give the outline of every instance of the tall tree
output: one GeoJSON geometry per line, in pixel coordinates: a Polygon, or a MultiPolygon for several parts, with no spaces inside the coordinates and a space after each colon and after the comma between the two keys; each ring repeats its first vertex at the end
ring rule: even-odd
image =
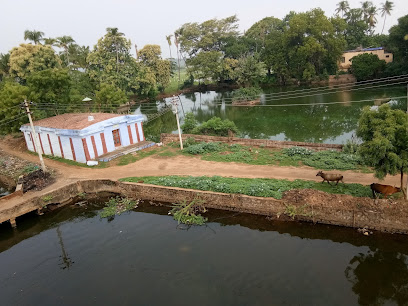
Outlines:
{"type": "Polygon", "coordinates": [[[13,48],[10,52],[10,76],[18,78],[21,83],[24,83],[27,78],[30,74],[35,72],[40,71],[51,68],[61,68],[61,60],[55,53],[51,46],[47,45],[46,46],[40,45],[22,44],[18,47],[13,48]]]}
{"type": "Polygon", "coordinates": [[[155,74],[156,82],[157,86],[163,91],[168,85],[170,81],[171,68],[171,64],[169,60],[163,60],[161,56],[161,49],[159,45],[145,45],[139,52],[139,59],[140,63],[145,65],[145,66],[150,68],[151,71],[155,74]]]}
{"type": "Polygon", "coordinates": [[[370,34],[372,35],[374,31],[374,28],[377,22],[376,16],[377,14],[377,8],[374,6],[370,6],[367,12],[368,15],[367,20],[368,26],[369,24],[370,34]]]}
{"type": "Polygon", "coordinates": [[[119,32],[118,28],[107,28],[107,36],[110,36],[113,40],[114,45],[116,52],[116,68],[117,74],[119,71],[119,45],[120,37],[121,39],[124,35],[124,33],[120,32],[119,32]]]}
{"type": "Polygon", "coordinates": [[[70,62],[69,57],[69,46],[73,44],[76,41],[70,36],[64,36],[60,37],[57,37],[57,46],[64,49],[64,54],[66,58],[66,64],[68,67],[70,62]]]}
{"type": "Polygon", "coordinates": [[[10,60],[10,54],[8,53],[4,54],[0,53],[0,80],[1,82],[4,77],[8,76],[10,68],[9,62],[10,60]]]}
{"type": "Polygon", "coordinates": [[[369,8],[373,6],[373,3],[370,1],[365,1],[363,2],[359,2],[361,3],[361,7],[364,17],[364,18],[367,22],[369,15],[368,10],[369,12],[369,8]]]}
{"type": "Polygon", "coordinates": [[[176,47],[177,53],[178,69],[178,75],[179,77],[178,80],[179,85],[181,80],[180,69],[180,60],[179,43],[179,35],[176,33],[174,33],[174,43],[176,47]]]}
{"type": "Polygon", "coordinates": [[[337,5],[337,7],[335,11],[336,11],[336,14],[339,14],[341,11],[341,16],[343,19],[343,15],[348,12],[349,8],[350,9],[348,1],[340,1],[337,5]]]}
{"type": "Polygon", "coordinates": [[[39,44],[42,39],[43,39],[44,33],[44,32],[33,30],[34,31],[26,30],[24,33],[24,40],[28,40],[34,42],[34,44],[39,44]]]}
{"type": "Polygon", "coordinates": [[[166,35],[166,39],[168,43],[169,47],[170,54],[170,58],[172,58],[171,50],[171,46],[172,44],[171,39],[173,35],[171,34],[167,36],[166,35]]]}
{"type": "Polygon", "coordinates": [[[381,13],[381,17],[384,17],[384,21],[381,33],[382,34],[384,30],[386,18],[387,15],[391,15],[391,11],[393,10],[393,6],[394,6],[393,2],[389,1],[385,1],[385,3],[382,3],[382,5],[380,9],[381,13]]]}
{"type": "Polygon", "coordinates": [[[403,187],[403,180],[404,174],[408,169],[408,135],[407,131],[408,127],[407,114],[401,110],[392,110],[388,104],[384,104],[377,110],[371,110],[368,106],[364,109],[358,124],[357,134],[363,141],[358,151],[366,163],[374,168],[375,172],[375,176],[381,179],[388,175],[395,175],[399,173],[401,177],[401,189],[406,195],[406,192],[403,187]]]}

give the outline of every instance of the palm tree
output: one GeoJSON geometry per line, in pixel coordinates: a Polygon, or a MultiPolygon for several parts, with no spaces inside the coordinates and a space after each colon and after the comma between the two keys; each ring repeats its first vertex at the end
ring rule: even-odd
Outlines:
{"type": "Polygon", "coordinates": [[[341,11],[341,16],[343,19],[343,14],[347,12],[349,9],[350,8],[349,5],[348,1],[342,1],[338,3],[337,6],[336,10],[336,14],[339,14],[341,11]]]}
{"type": "Polygon", "coordinates": [[[178,35],[176,32],[174,35],[174,43],[176,47],[177,51],[178,68],[179,76],[179,81],[178,83],[180,84],[181,75],[180,74],[180,63],[179,48],[179,44],[178,35]]]}
{"type": "Polygon", "coordinates": [[[377,12],[377,8],[375,6],[371,6],[367,11],[367,22],[370,27],[370,30],[373,31],[373,29],[375,26],[375,25],[377,22],[376,16],[377,12]]]}
{"type": "Polygon", "coordinates": [[[389,1],[385,1],[387,2],[383,3],[381,8],[380,9],[381,13],[381,17],[384,17],[384,21],[382,30],[381,34],[382,34],[385,26],[386,17],[387,15],[391,15],[391,11],[392,11],[394,5],[393,2],[389,1]]]}
{"type": "Polygon", "coordinates": [[[118,29],[119,28],[110,28],[110,27],[106,29],[108,33],[107,34],[107,35],[112,37],[113,39],[116,51],[116,68],[118,74],[119,66],[119,57],[118,42],[118,38],[124,36],[124,33],[119,32],[118,29]]]}
{"type": "Polygon", "coordinates": [[[366,1],[364,2],[360,2],[362,6],[362,10],[364,15],[364,20],[367,22],[369,16],[368,12],[369,8],[373,6],[373,3],[370,1],[366,1]]]}
{"type": "Polygon", "coordinates": [[[24,33],[24,40],[29,40],[33,42],[35,43],[33,44],[39,44],[42,39],[44,35],[44,32],[34,30],[32,31],[26,30],[24,33]]]}
{"type": "Polygon", "coordinates": [[[57,37],[57,46],[64,49],[66,58],[67,66],[69,65],[69,54],[68,50],[69,46],[75,42],[75,40],[70,36],[63,36],[61,37],[57,37]]]}
{"type": "Polygon", "coordinates": [[[171,39],[173,35],[170,35],[166,36],[166,39],[168,43],[169,47],[170,54],[170,58],[172,58],[171,51],[171,46],[172,42],[171,44],[171,39]]]}
{"type": "Polygon", "coordinates": [[[47,45],[54,46],[57,41],[55,38],[44,38],[43,40],[45,45],[47,45]]]}

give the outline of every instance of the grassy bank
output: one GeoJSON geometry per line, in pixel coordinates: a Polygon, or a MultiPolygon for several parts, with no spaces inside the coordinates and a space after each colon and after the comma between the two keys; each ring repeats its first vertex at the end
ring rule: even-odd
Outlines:
{"type": "MultiPolygon", "coordinates": [[[[204,160],[222,162],[233,162],[257,165],[300,166],[309,166],[316,169],[329,170],[353,170],[365,172],[370,172],[370,168],[364,165],[359,156],[355,154],[349,154],[342,152],[328,150],[322,151],[314,151],[300,147],[294,147],[286,149],[271,149],[252,147],[235,144],[230,145],[225,143],[214,142],[204,143],[196,143],[188,139],[185,143],[185,148],[182,154],[189,155],[198,155],[204,160]]],[[[178,147],[178,144],[173,145],[178,147]]]]}
{"type": "Polygon", "coordinates": [[[357,197],[370,197],[372,193],[370,187],[358,184],[341,184],[333,186],[312,181],[298,180],[293,181],[273,179],[268,179],[228,178],[216,176],[210,177],[203,176],[199,177],[186,176],[165,176],[163,177],[131,177],[120,179],[121,181],[130,182],[138,182],[143,181],[144,183],[163,186],[176,187],[210,191],[235,194],[243,194],[251,196],[266,197],[272,197],[277,199],[281,199],[285,191],[296,189],[313,189],[335,194],[345,194],[357,197]]]}

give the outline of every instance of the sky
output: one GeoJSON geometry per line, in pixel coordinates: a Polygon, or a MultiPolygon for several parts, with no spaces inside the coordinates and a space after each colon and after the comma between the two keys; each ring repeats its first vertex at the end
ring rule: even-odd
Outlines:
{"type": "MultiPolygon", "coordinates": [[[[6,53],[16,46],[24,42],[24,30],[38,30],[44,32],[46,37],[71,36],[78,44],[93,47],[106,32],[106,27],[117,27],[126,37],[132,41],[132,54],[135,54],[134,44],[140,49],[147,44],[157,44],[161,46],[163,58],[169,57],[169,48],[165,36],[171,34],[183,24],[189,22],[201,22],[214,18],[223,18],[236,14],[239,20],[239,30],[243,32],[256,22],[265,17],[273,16],[282,19],[289,11],[304,12],[319,7],[325,11],[327,16],[334,15],[338,0],[288,0],[284,1],[270,0],[236,0],[232,1],[214,0],[195,1],[187,0],[146,0],[69,0],[65,1],[55,0],[1,0],[0,37],[0,53],[6,53]]],[[[398,18],[408,14],[408,0],[393,0],[394,9],[387,18],[384,33],[393,25],[397,24],[398,18]]],[[[378,23],[376,33],[380,33],[384,19],[377,15],[378,23]]],[[[360,7],[360,1],[349,0],[349,5],[353,8],[360,7]]],[[[385,1],[373,0],[374,4],[378,7],[385,1]]],[[[175,55],[175,49],[173,44],[173,55],[175,55]]]]}

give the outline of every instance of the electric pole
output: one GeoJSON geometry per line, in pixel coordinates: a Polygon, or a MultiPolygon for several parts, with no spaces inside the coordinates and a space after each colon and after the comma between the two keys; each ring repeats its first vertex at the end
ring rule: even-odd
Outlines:
{"type": "MultiPolygon", "coordinates": [[[[29,119],[30,124],[32,131],[33,138],[35,143],[40,161],[42,169],[43,172],[46,173],[46,168],[43,159],[42,154],[41,147],[39,144],[38,137],[37,139],[37,134],[35,131],[33,123],[31,116],[31,113],[29,108],[29,104],[25,99],[24,101],[24,106],[29,119]]],[[[32,102],[29,103],[32,104],[32,102]]]]}
{"type": "Polygon", "coordinates": [[[178,104],[179,98],[174,96],[173,95],[172,102],[172,110],[175,115],[176,115],[176,118],[178,130],[180,145],[181,150],[183,150],[183,144],[182,139],[180,126],[179,122],[178,111],[178,104]]]}

